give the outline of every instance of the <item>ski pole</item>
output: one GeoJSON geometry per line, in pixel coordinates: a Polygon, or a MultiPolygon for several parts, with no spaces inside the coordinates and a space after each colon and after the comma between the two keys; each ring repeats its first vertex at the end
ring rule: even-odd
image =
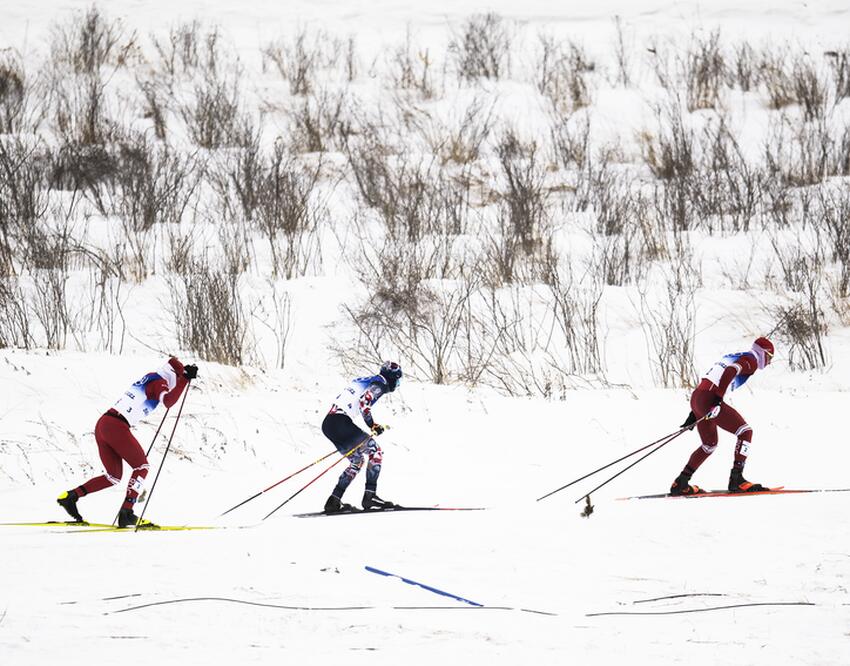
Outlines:
{"type": "MultiPolygon", "coordinates": [[[[156,440],[169,412],[170,408],[166,408],[166,411],[152,439],[151,443],[148,448],[145,455],[146,459],[149,457],[156,440]]],[[[116,515],[112,522],[113,527],[117,523],[118,517],[120,514],[120,508],[119,511],[116,515]]],[[[139,497],[140,502],[145,500],[144,490],[139,497]]]]}
{"type": "Polygon", "coordinates": [[[332,455],[339,452],[334,450],[311,463],[290,474],[284,478],[236,505],[219,515],[223,516],[247,503],[286,481],[306,470],[325,460],[332,455]]]}
{"type": "Polygon", "coordinates": [[[339,459],[326,468],[319,474],[311,480],[305,485],[294,493],[283,502],[265,516],[262,520],[265,520],[293,499],[343,460],[349,457],[370,439],[371,435],[367,435],[362,440],[347,452],[339,459]]]}
{"type": "Polygon", "coordinates": [[[166,408],[166,411],[160,423],[146,452],[146,457],[149,456],[157,438],[162,427],[168,415],[170,408],[166,408]]]}
{"type": "Polygon", "coordinates": [[[626,459],[671,437],[675,437],[681,434],[686,430],[692,427],[694,424],[680,428],[674,432],[664,436],[625,455],[556,489],[538,498],[537,501],[540,501],[585,479],[618,463],[626,459]]]}
{"type": "Polygon", "coordinates": [[[170,448],[177,426],[179,422],[186,399],[191,388],[191,380],[189,380],[185,390],[175,422],[164,453],[153,482],[146,502],[139,517],[134,531],[137,532],[141,524],[146,509],[149,504],[159,476],[170,448]]]}
{"type": "Polygon", "coordinates": [[[643,460],[659,450],[681,435],[688,428],[683,428],[683,429],[669,436],[666,440],[661,442],[658,446],[639,458],[639,459],[629,465],[622,470],[580,497],[573,503],[581,502],[585,497],[589,497],[592,493],[601,488],[636,465],[643,460]]]}

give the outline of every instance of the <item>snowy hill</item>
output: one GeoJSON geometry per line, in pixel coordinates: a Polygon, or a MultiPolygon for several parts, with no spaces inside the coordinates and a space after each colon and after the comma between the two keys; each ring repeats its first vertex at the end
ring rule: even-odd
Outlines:
{"type": "MultiPolygon", "coordinates": [[[[161,663],[308,663],[680,664],[847,664],[850,569],[849,493],[623,501],[618,498],[665,491],[699,441],[688,431],[591,496],[594,512],[583,518],[584,494],[623,467],[616,466],[537,503],[537,497],[678,429],[696,377],[720,356],[768,333],[777,342],[777,360],[729,399],[754,429],[747,478],[793,489],[848,489],[840,419],[847,404],[850,188],[850,10],[840,2],[603,2],[569,8],[542,2],[434,3],[418,9],[401,2],[217,3],[21,3],[0,8],[0,312],[0,523],[64,519],[54,497],[100,472],[93,424],[131,382],[174,353],[201,366],[177,426],[172,408],[152,449],[148,489],[175,433],[145,515],[158,523],[217,529],[136,533],[0,525],[0,663],[16,665],[152,658],[161,663]],[[374,372],[390,356],[406,369],[402,388],[375,405],[376,418],[393,426],[380,439],[385,454],[379,494],[406,505],[484,509],[307,518],[295,514],[320,510],[343,466],[336,466],[265,521],[264,516],[339,458],[333,456],[221,518],[220,513],[333,450],[319,428],[332,398],[351,376],[374,372]]],[[[720,445],[693,480],[703,487],[725,487],[735,438],[721,433],[720,445]]],[[[123,495],[123,484],[82,499],[79,510],[92,522],[111,522],[123,495]]],[[[134,432],[146,449],[165,413],[161,409],[134,432]]],[[[357,503],[363,490],[362,473],[344,499],[357,503]]]]}

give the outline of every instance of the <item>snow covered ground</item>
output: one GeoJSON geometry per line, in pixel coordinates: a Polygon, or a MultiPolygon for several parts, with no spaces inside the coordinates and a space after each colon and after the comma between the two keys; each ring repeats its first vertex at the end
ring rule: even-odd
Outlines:
{"type": "MultiPolygon", "coordinates": [[[[263,523],[260,519],[310,478],[308,471],[219,520],[216,515],[328,451],[318,432],[324,393],[275,391],[276,376],[244,380],[231,370],[209,366],[192,392],[146,515],[162,523],[242,526],[246,529],[157,533],[70,533],[58,528],[2,527],[0,561],[3,585],[0,642],[4,664],[37,664],[55,660],[75,664],[125,652],[166,663],[267,663],[281,658],[327,664],[342,658],[356,663],[559,663],[574,659],[586,663],[761,663],[844,664],[848,648],[850,561],[846,494],[616,502],[617,497],[664,490],[696,444],[694,433],[675,441],[593,496],[595,512],[581,518],[581,496],[595,477],[537,504],[536,497],[675,429],[686,411],[682,391],[578,392],[563,404],[523,400],[410,383],[377,406],[379,416],[394,426],[382,439],[386,452],[381,494],[409,504],[487,507],[482,512],[436,512],[302,519],[290,514],[320,509],[337,468],[263,523]],[[483,610],[365,570],[369,565],[493,608],[483,610]]],[[[1,522],[63,518],[54,496],[85,478],[96,461],[90,429],[103,403],[144,360],[4,353],[1,378],[10,403],[4,415],[1,522]]],[[[756,427],[748,476],[760,482],[798,487],[846,487],[845,457],[833,425],[848,399],[844,392],[787,393],[756,388],[734,401],[756,427]]],[[[732,438],[727,436],[695,480],[709,487],[724,487],[731,459],[732,438]]],[[[106,490],[79,503],[85,518],[109,522],[122,492],[106,490]]],[[[158,466],[166,439],[161,436],[151,461],[158,466]]],[[[346,497],[357,501],[363,486],[359,478],[346,497]]],[[[143,444],[153,435],[154,425],[138,430],[143,444]]]]}
{"type": "MultiPolygon", "coordinates": [[[[333,396],[347,379],[328,349],[350,275],[330,252],[321,275],[293,280],[294,326],[284,369],[202,364],[145,516],[161,524],[218,526],[217,530],[149,533],[83,532],[77,529],[0,526],[0,665],[156,659],[161,664],[229,663],[508,664],[850,664],[850,493],[686,500],[617,501],[620,497],[665,491],[698,442],[689,432],[593,495],[594,513],[582,518],[583,494],[607,476],[603,473],[538,503],[535,498],[676,429],[688,413],[688,391],[654,389],[641,325],[625,289],[605,293],[604,342],[610,388],[569,391],[564,401],[506,397],[488,389],[408,381],[374,408],[378,420],[393,426],[380,440],[386,452],[379,494],[402,504],[487,509],[304,519],[292,514],[320,509],[342,465],[336,467],[267,521],[261,518],[323,468],[318,465],[225,517],[218,514],[331,450],[318,428],[333,396]],[[481,604],[483,608],[368,571],[374,567],[481,604]]],[[[606,52],[613,40],[612,16],[620,15],[638,50],[647,38],[714,29],[734,38],[791,40],[818,50],[845,40],[850,13],[844,2],[604,2],[561,7],[549,2],[437,2],[414,8],[403,2],[216,2],[114,2],[105,9],[142,33],[198,17],[218,24],[248,65],[259,60],[258,46],[298,27],[319,25],[337,35],[355,34],[366,61],[413,27],[418,41],[441,51],[453,25],[474,12],[491,10],[522,25],[546,27],[580,40],[591,55],[606,52]]],[[[131,381],[163,360],[144,345],[173,349],[163,318],[161,278],[137,287],[128,315],[141,339],[127,338],[123,353],[2,349],[0,357],[0,522],[62,520],[55,495],[100,472],[92,430],[98,417],[131,381]]],[[[755,428],[746,477],[761,483],[796,488],[847,488],[847,452],[840,424],[848,402],[848,328],[834,324],[829,337],[830,365],[824,372],[791,372],[780,347],[776,363],[730,399],[755,428]]],[[[771,321],[765,312],[748,308],[753,295],[728,284],[728,249],[742,238],[710,238],[700,247],[705,279],[699,293],[694,363],[701,369],[722,353],[743,347],[771,321]]],[[[0,6],[0,47],[11,46],[27,58],[43,48],[53,20],[90,3],[51,1],[0,6]]],[[[726,486],[734,438],[726,435],[693,480],[708,489],[726,486]]],[[[79,506],[86,519],[109,523],[120,502],[124,487],[86,497],[79,506]]],[[[609,131],[636,121],[618,106],[627,96],[602,90],[593,108],[609,131]]],[[[153,479],[175,421],[170,413],[151,457],[153,479]]],[[[147,447],[161,413],[135,432],[147,447]]],[[[360,500],[362,477],[348,490],[347,501],[360,500]]]]}

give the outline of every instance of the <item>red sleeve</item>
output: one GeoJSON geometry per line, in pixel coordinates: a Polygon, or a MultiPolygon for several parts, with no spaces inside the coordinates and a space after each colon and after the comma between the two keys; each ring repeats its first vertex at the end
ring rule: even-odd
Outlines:
{"type": "Polygon", "coordinates": [[[166,394],[162,400],[167,409],[168,408],[172,407],[177,401],[182,393],[188,382],[188,381],[183,375],[178,376],[175,388],[166,394]]]}
{"type": "Polygon", "coordinates": [[[146,397],[150,400],[161,400],[162,394],[168,392],[168,387],[167,382],[161,378],[151,382],[146,385],[146,397]]]}

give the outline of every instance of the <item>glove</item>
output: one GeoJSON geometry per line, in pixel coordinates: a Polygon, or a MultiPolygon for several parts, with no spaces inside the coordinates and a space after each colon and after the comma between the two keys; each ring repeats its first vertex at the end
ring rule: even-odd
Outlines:
{"type": "Polygon", "coordinates": [[[381,435],[385,430],[389,429],[389,425],[382,425],[376,423],[372,425],[371,430],[372,435],[377,436],[381,435]]]}
{"type": "Polygon", "coordinates": [[[692,410],[683,424],[681,424],[680,428],[687,428],[692,431],[697,420],[692,410]]]}
{"type": "Polygon", "coordinates": [[[184,368],[184,377],[189,380],[194,380],[198,375],[198,369],[197,365],[185,365],[184,368]]]}

